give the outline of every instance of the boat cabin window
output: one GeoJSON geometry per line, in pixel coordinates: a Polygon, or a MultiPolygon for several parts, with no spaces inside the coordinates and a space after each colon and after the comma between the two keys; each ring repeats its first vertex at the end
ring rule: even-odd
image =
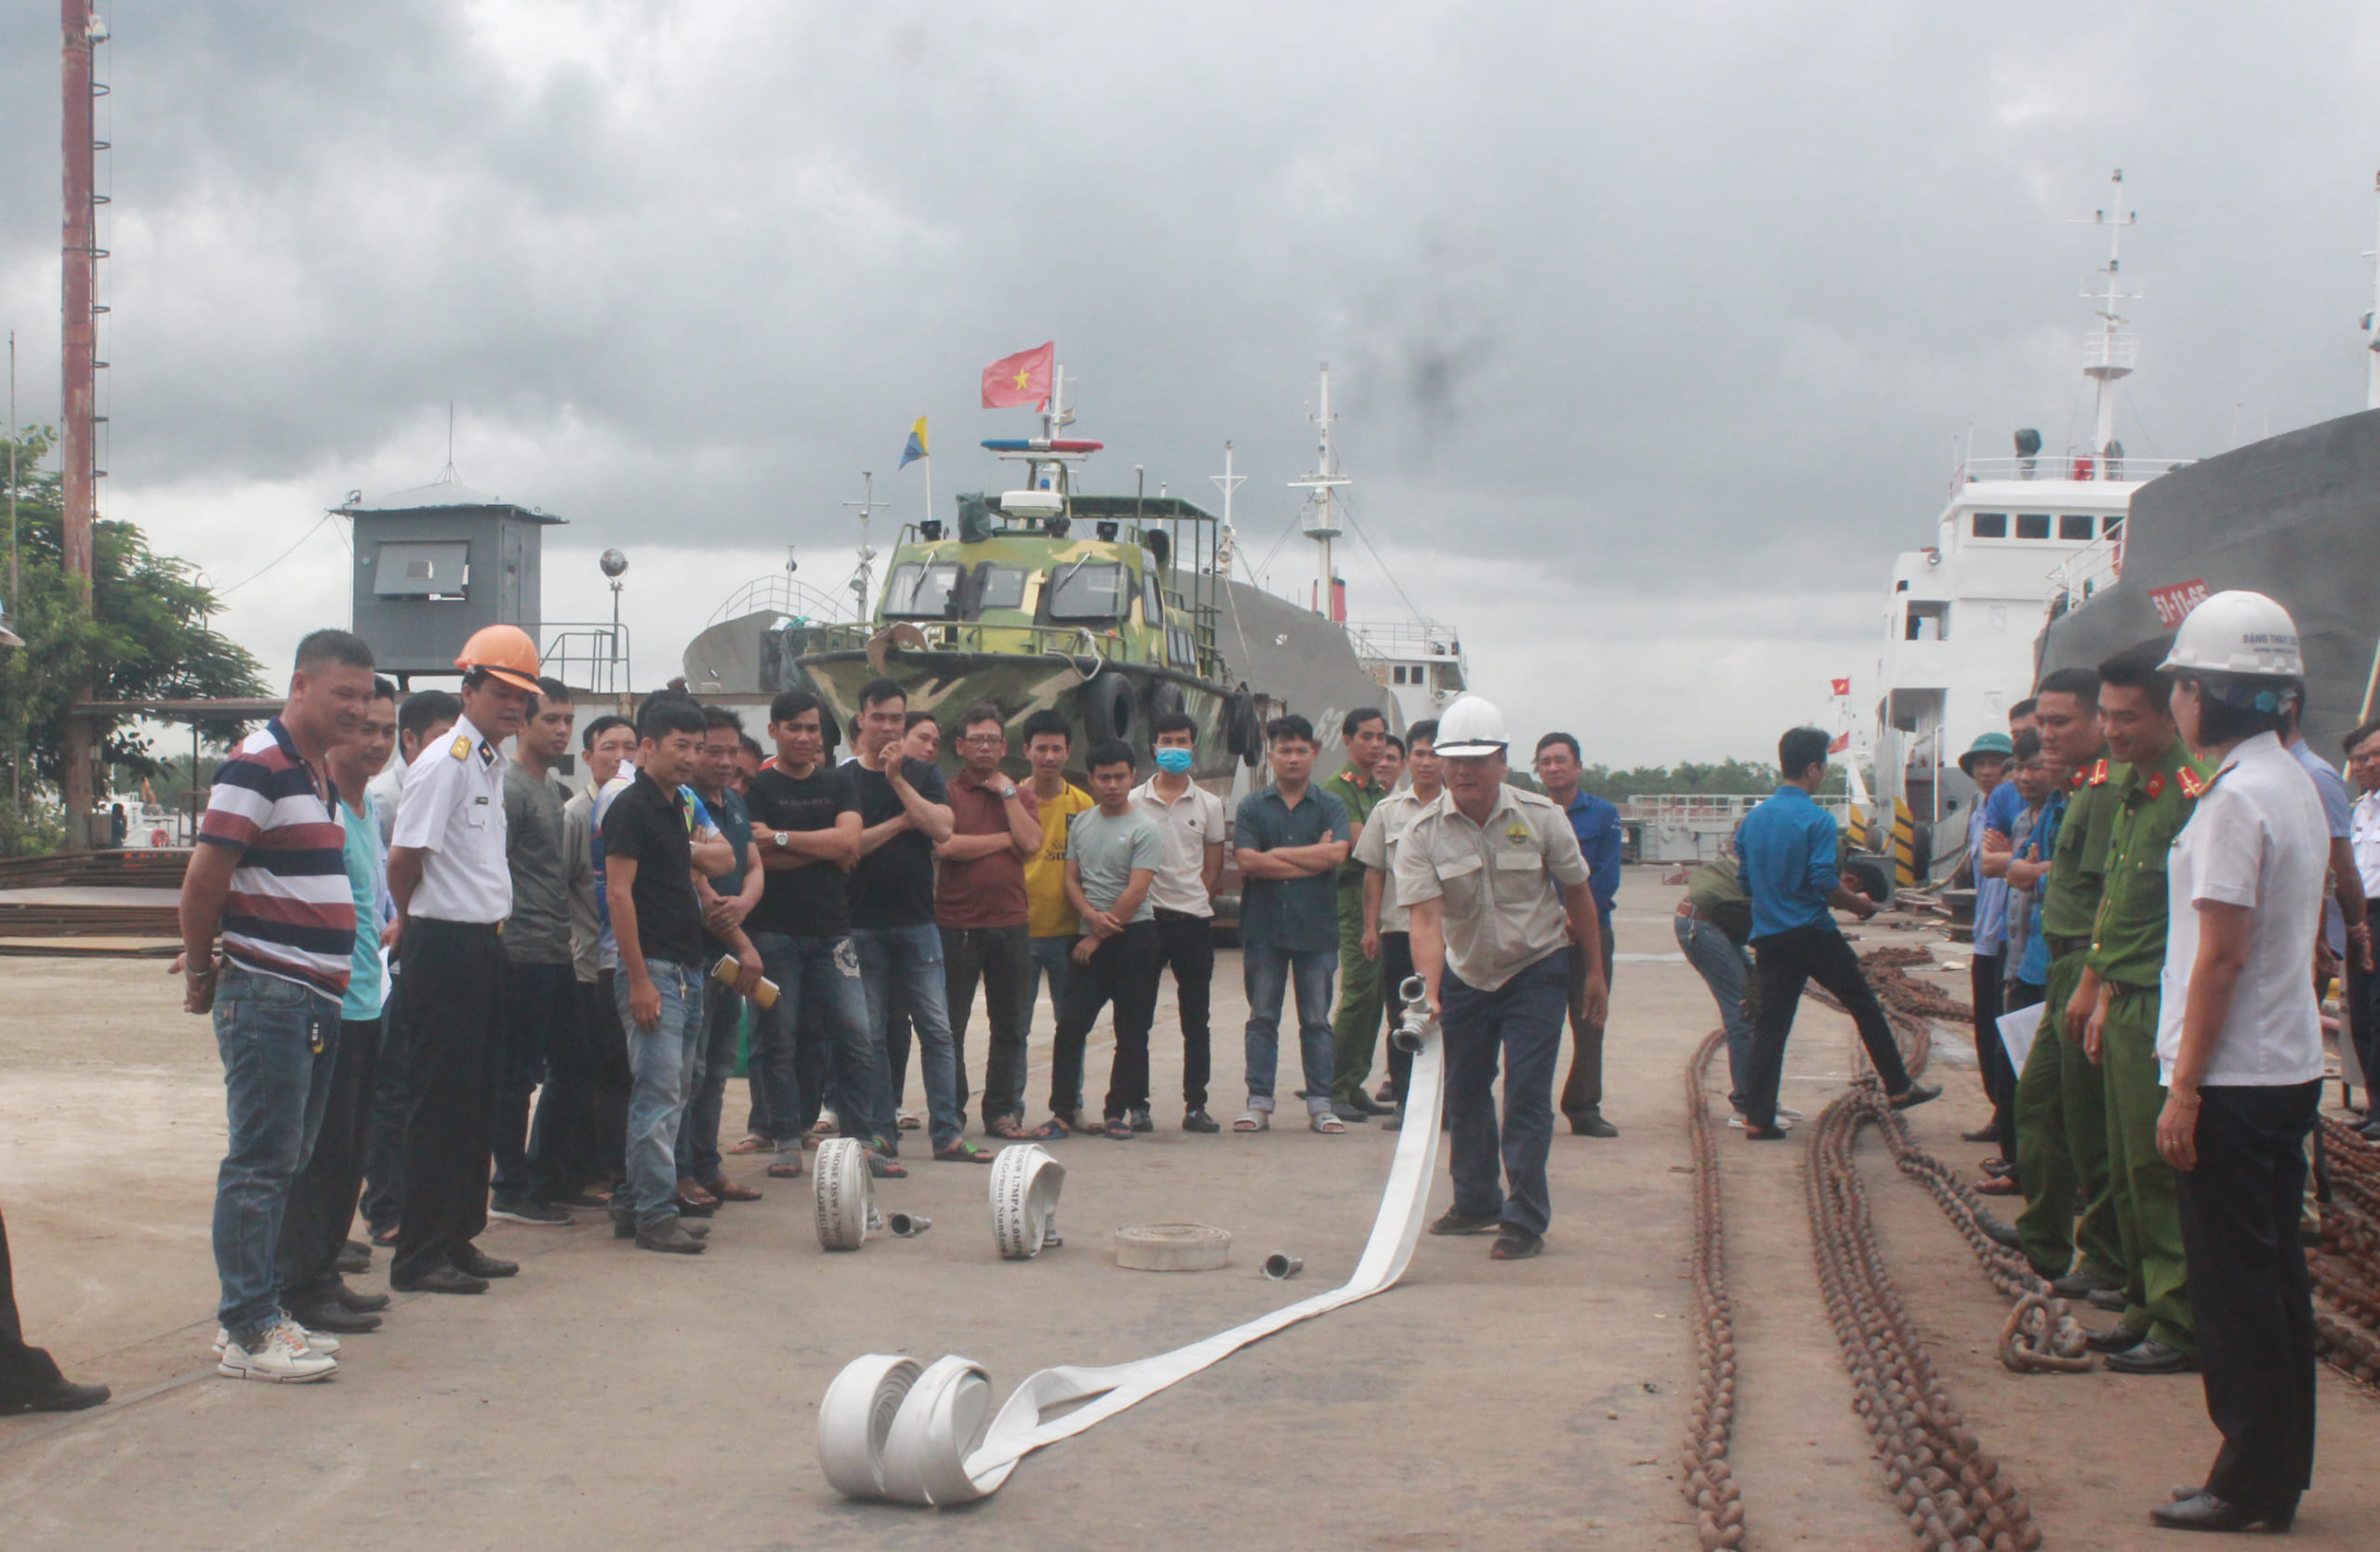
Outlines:
{"type": "Polygon", "coordinates": [[[976,607],[978,611],[997,609],[1018,609],[1024,606],[1026,574],[1022,568],[991,565],[987,564],[980,569],[976,607]]]}
{"type": "Polygon", "coordinates": [[[1049,592],[1051,619],[1054,621],[1112,620],[1122,615],[1128,597],[1126,569],[1118,564],[1093,564],[1084,559],[1061,567],[1052,577],[1049,592]]]}
{"type": "Polygon", "coordinates": [[[1189,669],[1195,666],[1196,655],[1193,633],[1187,628],[1173,625],[1167,630],[1171,662],[1177,667],[1189,669]]]}
{"type": "Polygon", "coordinates": [[[955,563],[912,564],[895,567],[887,584],[882,611],[889,617],[947,618],[952,596],[958,587],[961,567],[955,563]]]}
{"type": "Polygon", "coordinates": [[[1157,572],[1152,568],[1143,573],[1144,623],[1154,626],[1162,624],[1165,617],[1161,589],[1157,572]]]}
{"type": "Polygon", "coordinates": [[[2008,515],[2003,512],[1977,512],[1972,515],[1971,534],[1977,538],[2004,539],[2008,535],[2008,515]]]}
{"type": "Polygon", "coordinates": [[[1948,636],[1948,620],[1950,606],[1947,602],[1911,600],[1908,604],[1905,617],[1904,639],[1911,642],[1946,640],[1948,636]]]}
{"type": "Polygon", "coordinates": [[[2121,515],[2108,515],[2101,519],[2101,537],[2115,537],[2122,532],[2124,518],[2121,515]]]}
{"type": "Polygon", "coordinates": [[[2047,540],[2051,536],[2051,515],[2046,513],[2019,513],[2016,520],[2016,537],[2019,539],[2047,540]]]}
{"type": "Polygon", "coordinates": [[[2062,540],[2090,540],[2093,537],[2096,521],[2090,513],[2076,514],[2060,514],[2058,518],[2058,537],[2062,540]]]}

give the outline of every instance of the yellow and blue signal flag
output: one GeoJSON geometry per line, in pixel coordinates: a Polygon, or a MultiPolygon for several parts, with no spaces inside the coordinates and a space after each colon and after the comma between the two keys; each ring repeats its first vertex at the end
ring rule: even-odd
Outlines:
{"type": "Polygon", "coordinates": [[[916,420],[910,432],[897,469],[906,468],[907,463],[929,458],[927,418],[921,416],[916,420]]]}

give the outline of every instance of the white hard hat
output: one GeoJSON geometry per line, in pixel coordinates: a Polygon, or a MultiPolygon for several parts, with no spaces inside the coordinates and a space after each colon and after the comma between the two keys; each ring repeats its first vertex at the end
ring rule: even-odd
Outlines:
{"type": "Polygon", "coordinates": [[[1504,751],[1510,744],[1504,717],[1498,706],[1479,696],[1467,694],[1458,697],[1440,718],[1435,751],[1438,756],[1458,758],[1485,756],[1504,751]]]}
{"type": "Polygon", "coordinates": [[[2297,630],[2289,613],[2272,598],[2251,590],[2226,590],[2204,599],[2183,620],[2162,669],[2268,677],[2303,677],[2304,668],[2297,630]]]}

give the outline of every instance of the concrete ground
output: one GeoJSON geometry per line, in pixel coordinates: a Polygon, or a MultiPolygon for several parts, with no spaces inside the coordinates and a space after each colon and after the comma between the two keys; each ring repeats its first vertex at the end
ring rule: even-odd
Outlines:
{"type": "MultiPolygon", "coordinates": [[[[1366,1125],[1334,1139],[1288,1128],[1255,1137],[1181,1133],[1178,1032],[1167,997],[1156,1043],[1158,1132],[1128,1143],[1065,1141],[1064,1247],[1026,1264],[996,1259],[981,1170],[919,1160],[881,1200],[936,1220],[926,1237],[828,1256],[810,1232],[808,1182],[759,1181],[766,1200],[721,1212],[709,1254],[690,1260],[636,1253],[594,1223],[562,1231],[498,1225],[483,1242],[525,1269],[482,1298],[400,1297],[382,1333],[351,1340],[337,1379],[303,1388],[241,1385],[213,1377],[209,1204],[223,1121],[214,1043],[155,964],[25,960],[0,965],[0,1178],[29,1334],[119,1399],[89,1414],[0,1419],[0,1543],[12,1552],[100,1547],[727,1548],[1208,1546],[1313,1537],[1360,1547],[1692,1547],[1673,1464],[1692,1379],[1684,1261],[1689,1201],[1679,1075],[1715,1011],[1675,949],[1667,914],[1679,891],[1640,869],[1623,889],[1606,1103],[1618,1141],[1556,1138],[1554,1231],[1539,1261],[1490,1265],[1483,1240],[1424,1240],[1396,1290],[1285,1333],[1027,1462],[991,1500],[943,1513],[842,1502],[816,1468],[813,1408],[841,1363],[864,1351],[961,1352],[986,1364],[999,1394],[1038,1367],[1114,1362],[1163,1351],[1344,1280],[1372,1220],[1394,1138],[1366,1125]],[[1235,1235],[1230,1268],[1169,1276],[1118,1270],[1106,1248],[1112,1226],[1174,1218],[1219,1223],[1235,1235]],[[1284,1290],[1254,1270],[1274,1249],[1306,1257],[1305,1280],[1284,1290]]],[[[2049,1546],[2118,1548],[2168,1544],[2145,1522],[2146,1506],[2202,1472],[2214,1445],[2196,1379],[2015,1376],[1992,1356],[2003,1308],[1928,1198],[1900,1177],[1871,1134],[1861,1152],[1894,1271],[1970,1422],[2029,1491],[2049,1546]]],[[[1741,1379],[1737,1458],[1755,1547],[1900,1549],[1911,1545],[1884,1493],[1813,1280],[1799,1146],[1752,1148],[1720,1134],[1741,1379]]],[[[2380,1409],[2325,1369],[2320,1462],[2298,1539],[2318,1548],[2368,1545],[2368,1485],[2380,1466],[2380,1409]]],[[[1815,1115],[1849,1071],[1848,1022],[1805,1003],[1789,1058],[1786,1100],[1815,1115]]],[[[1951,1094],[1912,1116],[1925,1146],[1969,1164],[1985,1150],[1956,1141],[1982,1114],[1970,1055],[1945,1040],[1933,1073],[1951,1094]]],[[[1227,1122],[1241,1099],[1237,958],[1218,966],[1215,1112],[1227,1122]]],[[[1038,1120],[1051,1019],[1043,1004],[1034,1056],[1038,1120]]],[[[1878,924],[1864,941],[1932,941],[1878,924]]],[[[730,1090],[730,1137],[744,1116],[742,1084],[730,1090]]]]}

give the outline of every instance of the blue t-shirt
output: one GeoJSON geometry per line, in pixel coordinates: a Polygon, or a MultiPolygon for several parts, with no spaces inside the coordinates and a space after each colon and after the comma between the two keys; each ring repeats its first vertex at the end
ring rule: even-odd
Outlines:
{"type": "Polygon", "coordinates": [[[363,796],[362,819],[352,808],[343,812],[345,869],[353,894],[356,921],[349,981],[339,1012],[343,1022],[363,1022],[379,1018],[383,1009],[385,961],[380,944],[380,931],[392,913],[383,908],[386,897],[385,859],[377,799],[367,790],[363,796]]]}
{"type": "Polygon", "coordinates": [[[1835,926],[1826,897],[1841,885],[1837,851],[1839,831],[1835,819],[1798,786],[1783,785],[1747,816],[1739,830],[1743,882],[1752,896],[1752,941],[1803,928],[1835,926]]]}
{"type": "Polygon", "coordinates": [[[1580,790],[1564,812],[1580,842],[1582,856],[1589,867],[1591,891],[1600,912],[1607,918],[1612,911],[1621,877],[1622,833],[1618,808],[1606,801],[1580,790]]]}
{"type": "MultiPolygon", "coordinates": [[[[2320,800],[2329,835],[2334,840],[2352,838],[2352,798],[2340,773],[2314,752],[2302,736],[2288,748],[2312,779],[2320,800]]],[[[2326,895],[2324,917],[2325,942],[2334,955],[2343,955],[2346,948],[2346,922],[2334,894],[2326,895]]]]}
{"type": "MultiPolygon", "coordinates": [[[[2005,879],[1984,878],[1977,869],[1974,938],[1976,952],[1988,955],[2000,952],[2006,945],[2009,890],[2005,879]]],[[[1971,815],[1969,840],[1971,856],[1980,858],[1984,831],[1988,830],[2009,836],[2025,803],[2013,781],[2003,781],[1971,815]]]]}
{"type": "MultiPolygon", "coordinates": [[[[2016,973],[2016,978],[2030,986],[2045,986],[2052,957],[2042,927],[2042,904],[2046,893],[2046,879],[2031,892],[2027,947],[2016,973]]],[[[2030,861],[2044,861],[2055,857],[2057,838],[2069,803],[2070,791],[2060,789],[2048,800],[2018,856],[2030,861]]]]}

